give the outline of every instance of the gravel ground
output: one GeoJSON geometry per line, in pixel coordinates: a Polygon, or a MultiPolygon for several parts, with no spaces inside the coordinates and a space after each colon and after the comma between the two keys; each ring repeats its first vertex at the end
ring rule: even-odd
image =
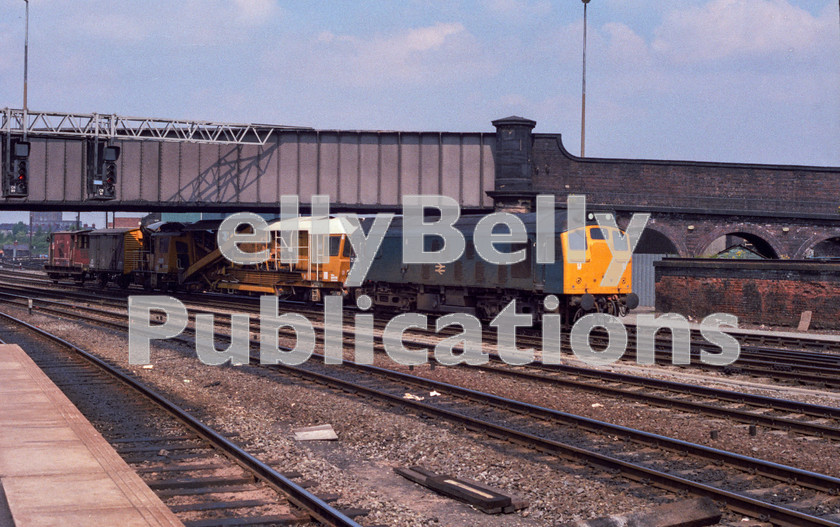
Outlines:
{"type": "MultiPolygon", "coordinates": [[[[652,406],[586,391],[507,377],[490,373],[471,371],[464,368],[436,368],[432,371],[425,365],[411,372],[403,366],[401,371],[541,406],[713,447],[834,476],[840,478],[840,443],[759,427],[759,433],[753,437],[748,434],[748,425],[671,409],[652,406]],[[717,440],[709,439],[713,430],[719,432],[717,440]]],[[[387,358],[383,358],[380,365],[395,368],[387,358]]]]}
{"type": "MultiPolygon", "coordinates": [[[[671,495],[592,469],[472,434],[456,426],[414,416],[399,409],[387,407],[253,367],[208,367],[197,361],[193,350],[181,345],[153,345],[153,368],[132,367],[139,376],[223,431],[239,434],[236,439],[282,472],[301,472],[304,478],[321,482],[313,491],[340,494],[339,506],[371,508],[371,514],[361,522],[370,525],[555,525],[560,522],[637,510],[676,498],[671,495]],[[514,515],[488,516],[409,482],[391,472],[395,466],[421,465],[430,470],[475,479],[526,497],[532,506],[514,515]],[[296,442],[291,439],[291,428],[331,423],[340,437],[338,442],[296,442]]],[[[485,380],[457,369],[437,368],[433,375],[464,377],[462,383],[487,391],[491,385],[501,390],[518,390],[522,399],[579,413],[609,420],[629,419],[627,423],[651,421],[652,411],[628,403],[595,406],[589,395],[521,386],[502,386],[500,380],[485,380]]],[[[109,330],[79,330],[77,324],[35,314],[31,321],[123,366],[127,366],[127,339],[109,330]]],[[[734,426],[731,430],[721,429],[720,440],[737,444],[750,438],[734,426]]],[[[749,526],[763,524],[729,516],[723,524],[749,526]]],[[[670,412],[660,411],[656,421],[665,433],[670,412]]],[[[763,441],[769,436],[763,432],[753,442],[763,441]]],[[[789,438],[778,436],[778,441],[786,445],[789,438]]],[[[803,462],[813,462],[811,456],[803,455],[803,462]]],[[[745,443],[741,446],[752,450],[753,444],[745,443]]],[[[697,434],[709,436],[703,428],[697,434]]],[[[16,309],[18,317],[26,311],[16,309]]]]}

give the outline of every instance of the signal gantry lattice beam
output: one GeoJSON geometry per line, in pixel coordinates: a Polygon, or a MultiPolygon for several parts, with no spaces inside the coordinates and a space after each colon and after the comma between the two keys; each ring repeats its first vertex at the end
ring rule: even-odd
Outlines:
{"type": "Polygon", "coordinates": [[[207,121],[184,120],[121,116],[113,114],[80,114],[53,112],[35,112],[18,109],[4,108],[0,117],[0,132],[11,134],[36,134],[43,137],[57,137],[112,140],[144,140],[236,145],[265,145],[276,129],[299,129],[299,127],[290,127],[227,123],[207,121]]]}

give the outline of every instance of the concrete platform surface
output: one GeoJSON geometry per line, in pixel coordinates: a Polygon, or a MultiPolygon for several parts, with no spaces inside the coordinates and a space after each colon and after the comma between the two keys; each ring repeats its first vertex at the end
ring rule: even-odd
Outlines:
{"type": "Polygon", "coordinates": [[[16,527],[117,525],[121,527],[148,526],[184,526],[125,462],[70,401],[17,345],[0,345],[0,526],[4,527],[10,519],[16,527]]]}

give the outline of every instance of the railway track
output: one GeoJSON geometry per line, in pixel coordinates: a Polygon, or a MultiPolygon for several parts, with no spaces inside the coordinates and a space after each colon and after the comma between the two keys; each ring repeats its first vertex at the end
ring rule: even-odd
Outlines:
{"type": "MultiPolygon", "coordinates": [[[[708,366],[698,361],[701,348],[715,353],[717,349],[705,341],[697,330],[691,330],[692,366],[710,370],[715,370],[761,377],[768,377],[778,381],[840,388],[840,342],[811,336],[798,338],[784,336],[762,335],[736,332],[731,334],[741,342],[741,355],[736,363],[727,367],[708,366]]],[[[55,286],[47,278],[32,278],[31,273],[19,273],[4,271],[23,281],[39,284],[28,288],[19,283],[12,284],[7,282],[3,285],[29,291],[33,294],[43,294],[45,289],[84,301],[102,301],[105,294],[115,299],[124,299],[131,294],[148,294],[144,291],[109,289],[97,294],[79,287],[55,286]]],[[[255,297],[215,294],[189,294],[178,296],[185,302],[193,302],[207,308],[215,308],[258,314],[258,301],[255,297]]],[[[323,319],[323,310],[298,302],[281,301],[281,307],[303,314],[314,322],[323,319]]],[[[656,359],[658,363],[667,364],[671,362],[671,338],[658,335],[656,339],[656,359]]],[[[635,326],[628,326],[628,348],[622,360],[635,360],[635,326]]],[[[525,331],[518,339],[522,345],[539,348],[541,344],[540,335],[525,331]]],[[[596,330],[592,334],[590,339],[594,347],[607,345],[607,335],[596,330]]],[[[496,333],[486,330],[483,335],[484,342],[494,342],[496,333]]],[[[568,328],[562,335],[564,347],[568,349],[568,328]]],[[[384,321],[378,319],[377,328],[384,327],[384,321]]],[[[426,332],[431,336],[438,336],[432,332],[426,332]]]]}
{"type": "Polygon", "coordinates": [[[342,368],[326,367],[316,359],[300,367],[281,366],[272,368],[354,394],[362,394],[421,413],[463,425],[480,433],[525,445],[565,459],[573,459],[616,470],[630,479],[650,482],[666,490],[708,496],[725,503],[733,511],[759,518],[768,518],[781,526],[836,525],[840,516],[840,504],[834,496],[840,489],[840,479],[731,453],[662,436],[598,421],[390,370],[346,362],[342,368]],[[404,393],[417,390],[438,392],[443,395],[422,401],[405,399],[404,393]]]}
{"type": "MultiPolygon", "coordinates": [[[[768,357],[776,361],[784,361],[796,365],[818,368],[827,364],[834,365],[840,363],[840,341],[813,337],[791,338],[779,336],[732,333],[742,344],[741,362],[746,365],[753,361],[760,365],[766,365],[761,357],[768,357]],[[752,337],[778,342],[783,348],[750,346],[752,337]],[[804,351],[809,347],[820,350],[816,352],[804,351]]],[[[55,286],[50,281],[37,279],[33,285],[0,281],[0,287],[11,288],[34,295],[53,295],[67,299],[71,298],[87,302],[106,302],[117,307],[125,308],[125,299],[132,294],[150,294],[140,290],[130,290],[108,289],[98,292],[61,285],[55,286]]],[[[201,305],[206,308],[216,308],[256,315],[259,311],[259,303],[255,297],[214,294],[190,294],[178,296],[182,301],[201,305]]],[[[304,303],[293,301],[280,301],[281,307],[292,309],[317,322],[323,318],[323,309],[311,307],[304,303]]],[[[692,345],[694,354],[702,347],[715,351],[696,331],[692,331],[692,345]]],[[[540,335],[526,332],[518,337],[523,344],[541,346],[540,335]]],[[[628,326],[628,358],[635,358],[633,351],[635,344],[635,326],[628,326]]],[[[671,342],[670,338],[657,337],[657,349],[661,352],[670,348],[671,342]]],[[[604,335],[593,331],[592,340],[594,345],[605,344],[604,335]]],[[[486,330],[482,338],[491,343],[496,333],[486,330]]],[[[564,343],[568,344],[568,327],[563,333],[564,343]]],[[[377,320],[377,327],[384,327],[385,320],[377,320]]],[[[670,356],[659,355],[658,360],[670,360],[670,356]]],[[[434,337],[434,332],[425,332],[434,337]]]]}
{"type": "MultiPolygon", "coordinates": [[[[840,355],[840,341],[822,338],[813,335],[800,337],[732,332],[742,345],[743,350],[750,353],[765,354],[775,354],[781,350],[780,358],[796,358],[790,353],[799,353],[803,351],[817,352],[812,355],[821,355],[827,352],[840,355]]],[[[217,294],[179,295],[182,299],[200,301],[210,307],[239,310],[246,307],[253,311],[258,310],[258,302],[256,298],[248,296],[217,294]]],[[[38,276],[34,273],[0,269],[0,276],[14,279],[19,287],[21,282],[52,286],[53,282],[44,275],[38,276]]],[[[102,298],[102,294],[91,293],[89,288],[61,284],[56,290],[66,293],[72,292],[88,298],[102,298]]],[[[311,308],[300,302],[284,302],[285,305],[294,306],[298,311],[316,319],[324,313],[320,310],[311,308]]],[[[132,294],[149,294],[141,289],[132,289],[124,290],[109,288],[104,293],[122,298],[132,294]]],[[[708,345],[696,329],[691,331],[691,338],[694,345],[708,345]]],[[[664,338],[660,342],[670,342],[664,338]]],[[[631,330],[630,339],[634,339],[631,330]]]]}
{"type": "MultiPolygon", "coordinates": [[[[497,355],[491,354],[492,365],[462,366],[534,383],[578,389],[621,399],[638,401],[651,405],[691,412],[715,418],[726,418],[742,423],[836,440],[840,440],[840,408],[803,403],[790,400],[706,387],[683,383],[568,365],[546,365],[539,363],[514,367],[505,365],[497,355]]],[[[60,316],[75,317],[109,326],[120,331],[126,331],[125,316],[112,311],[82,306],[73,306],[60,302],[42,301],[59,307],[39,306],[40,310],[60,316]],[[79,310],[100,317],[108,317],[117,321],[109,321],[103,318],[77,317],[72,310],[79,310]]],[[[406,343],[417,345],[429,345],[428,341],[410,341],[406,343]]],[[[345,336],[345,343],[352,346],[352,335],[345,336]]]]}
{"type": "Polygon", "coordinates": [[[281,366],[282,370],[354,394],[361,394],[412,410],[417,413],[447,420],[488,436],[520,444],[567,459],[592,463],[620,473],[633,480],[647,482],[670,491],[704,495],[725,503],[733,511],[788,526],[840,525],[840,504],[834,496],[840,489],[840,479],[781,465],[621,426],[611,424],[390,370],[345,362],[349,368],[326,367],[316,362],[300,367],[281,366]],[[441,393],[436,397],[427,397],[422,401],[405,398],[405,393],[441,393]]]}
{"type": "MultiPolygon", "coordinates": [[[[702,345],[692,346],[692,362],[690,366],[710,371],[745,375],[798,385],[807,385],[835,389],[840,389],[840,355],[817,352],[754,349],[744,348],[738,361],[730,366],[720,367],[702,364],[697,358],[702,345]]],[[[108,299],[86,293],[70,293],[70,297],[86,302],[96,302],[111,309],[126,310],[125,299],[108,299]]],[[[421,332],[413,330],[406,334],[405,343],[421,346],[432,345],[446,333],[421,332]]],[[[656,352],[657,364],[670,364],[670,339],[659,339],[656,352]]],[[[42,290],[25,286],[0,285],[0,290],[13,290],[28,295],[44,295],[42,290]]],[[[220,313],[210,308],[218,302],[211,303],[202,298],[199,307],[190,306],[190,312],[214,314],[219,319],[220,313]]],[[[539,338],[531,335],[523,335],[518,338],[520,346],[539,349],[541,342],[539,338]]],[[[593,346],[606,345],[606,336],[593,333],[591,340],[593,346]]],[[[634,339],[631,334],[625,358],[635,357],[634,339]]],[[[222,308],[228,311],[242,310],[241,306],[221,302],[222,308]]],[[[482,339],[492,345],[495,335],[487,331],[482,339]]],[[[568,333],[562,335],[563,349],[569,350],[568,333]]],[[[345,338],[354,338],[352,329],[345,328],[345,338]]],[[[0,293],[12,298],[16,293],[0,293]]],[[[217,320],[217,325],[224,326],[225,321],[217,320]]],[[[375,329],[380,330],[385,325],[381,324],[375,329]]],[[[92,310],[79,305],[79,309],[92,310]]],[[[257,312],[245,309],[253,315],[257,312]]]]}
{"type": "Polygon", "coordinates": [[[287,477],[261,462],[231,441],[141,382],[133,375],[108,363],[60,338],[4,313],[0,313],[2,320],[50,342],[48,346],[30,341],[22,345],[34,360],[84,413],[124,459],[188,527],[207,527],[219,525],[267,525],[317,522],[324,525],[358,527],[358,523],[287,477]]]}

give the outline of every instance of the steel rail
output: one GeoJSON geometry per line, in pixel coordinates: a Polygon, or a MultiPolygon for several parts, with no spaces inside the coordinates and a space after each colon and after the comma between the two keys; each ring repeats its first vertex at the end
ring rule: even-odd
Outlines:
{"type": "MultiPolygon", "coordinates": [[[[744,410],[721,407],[711,404],[640,392],[557,377],[552,377],[524,371],[485,365],[466,366],[468,367],[515,378],[575,388],[621,398],[633,399],[655,405],[702,413],[710,416],[731,418],[746,423],[759,425],[840,440],[840,428],[827,425],[805,422],[783,417],[774,417],[744,410]]],[[[779,409],[768,404],[768,408],[779,409]]],[[[668,389],[670,393],[676,390],[668,389]]],[[[729,392],[735,395],[739,392],[729,392]]]]}
{"type": "Polygon", "coordinates": [[[438,416],[485,434],[539,449],[569,459],[584,460],[619,471],[636,480],[654,482],[663,488],[673,491],[686,491],[725,502],[732,510],[759,518],[771,518],[776,524],[788,527],[836,526],[840,524],[784,507],[765,502],[706,484],[690,480],[569,444],[552,440],[480,420],[461,413],[408,399],[373,388],[298,367],[279,365],[277,367],[321,383],[338,387],[351,393],[363,393],[399,405],[409,407],[422,414],[438,416]]]}
{"type": "MultiPolygon", "coordinates": [[[[742,422],[836,439],[840,439],[840,427],[800,421],[780,416],[776,417],[743,410],[720,407],[700,402],[683,400],[660,395],[643,393],[625,389],[593,384],[582,381],[538,374],[521,370],[527,368],[550,372],[562,372],[589,378],[605,380],[676,393],[684,393],[781,411],[800,413],[821,418],[831,418],[840,419],[840,408],[819,405],[682,383],[564,365],[547,365],[536,363],[513,369],[484,365],[462,366],[532,381],[565,386],[600,393],[639,400],[662,406],[697,412],[718,417],[733,418],[742,422]]],[[[100,309],[83,306],[74,306],[62,302],[39,299],[39,304],[44,302],[72,309],[76,309],[100,315],[115,316],[114,314],[100,309]]],[[[53,307],[38,306],[40,310],[54,314],[75,317],[79,316],[53,307]]],[[[96,319],[98,323],[121,330],[125,329],[124,323],[96,319]]],[[[28,297],[1,292],[1,296],[10,296],[22,300],[28,297]]],[[[496,354],[490,354],[491,361],[501,364],[501,360],[496,354]]],[[[404,343],[412,344],[412,340],[404,343]]],[[[425,343],[413,342],[418,345],[425,343]]]]}
{"type": "MultiPolygon", "coordinates": [[[[829,521],[790,509],[645,467],[640,465],[564,443],[543,438],[472,418],[463,414],[405,399],[399,396],[295,366],[277,365],[271,367],[283,370],[352,392],[363,392],[404,405],[421,408],[426,413],[432,412],[491,435],[520,442],[556,453],[566,453],[566,457],[582,458],[614,468],[634,477],[656,481],[665,488],[673,490],[686,490],[725,501],[733,510],[762,517],[768,515],[784,525],[798,526],[839,525],[829,521]]],[[[759,473],[763,476],[786,481],[796,481],[813,488],[828,492],[836,492],[840,487],[840,479],[691,443],[545,408],[394,371],[346,361],[343,364],[389,377],[399,378],[406,382],[488,401],[495,406],[512,407],[512,411],[554,419],[563,418],[585,429],[603,434],[605,429],[612,433],[625,435],[637,441],[651,441],[660,446],[717,460],[723,458],[732,465],[759,473]]]]}
{"type": "MultiPolygon", "coordinates": [[[[541,370],[562,372],[597,379],[624,383],[680,393],[687,393],[734,402],[805,414],[817,417],[840,419],[840,408],[796,401],[742,392],[733,391],[679,382],[633,375],[604,370],[599,370],[567,365],[547,365],[542,363],[527,366],[541,370]]],[[[496,358],[495,361],[501,363],[501,359],[496,358]]]]}
{"type": "Polygon", "coordinates": [[[294,504],[304,510],[318,521],[326,525],[348,527],[361,527],[360,525],[324,501],[262,462],[157,392],[90,353],[59,337],[0,311],[0,316],[26,328],[71,350],[115,378],[133,388],[141,394],[154,402],[222,452],[228,457],[263,481],[276,491],[284,495],[294,504]]]}
{"type": "Polygon", "coordinates": [[[344,365],[367,372],[431,389],[455,394],[484,403],[551,420],[560,421],[602,434],[606,433],[619,435],[647,444],[654,444],[675,451],[689,453],[717,461],[722,461],[775,479],[799,482],[811,488],[830,493],[840,493],[840,478],[834,477],[742,455],[627,427],[515,400],[446,383],[370,365],[361,364],[350,361],[344,361],[344,365]]]}

